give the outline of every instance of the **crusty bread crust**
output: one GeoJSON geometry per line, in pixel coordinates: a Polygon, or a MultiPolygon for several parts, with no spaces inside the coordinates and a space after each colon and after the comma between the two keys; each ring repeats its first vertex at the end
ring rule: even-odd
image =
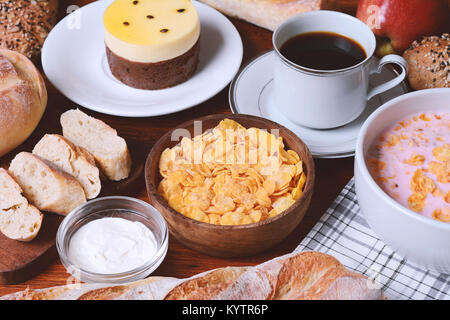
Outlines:
{"type": "Polygon", "coordinates": [[[58,286],[49,288],[39,289],[30,289],[28,288],[22,291],[1,297],[0,296],[0,300],[51,300],[56,299],[65,293],[71,290],[77,289],[79,285],[73,284],[72,285],[58,286]]]}
{"type": "Polygon", "coordinates": [[[139,281],[134,282],[126,285],[122,285],[110,287],[104,287],[92,290],[84,290],[82,294],[78,296],[77,300],[112,300],[120,297],[126,294],[130,291],[137,287],[147,286],[155,282],[162,280],[166,280],[169,278],[161,277],[149,277],[149,278],[139,281]]]}
{"type": "Polygon", "coordinates": [[[435,36],[427,37],[420,41],[415,41],[410,48],[405,51],[403,56],[408,63],[409,69],[408,79],[410,84],[413,89],[418,90],[432,88],[450,88],[450,34],[444,34],[440,37],[435,36]]]}
{"type": "Polygon", "coordinates": [[[5,48],[19,52],[36,62],[40,54],[42,46],[48,34],[56,22],[58,6],[58,0],[38,0],[34,1],[26,0],[2,0],[0,3],[0,20],[2,23],[0,30],[0,47],[5,48]]]}
{"type": "Polygon", "coordinates": [[[16,52],[5,49],[0,49],[0,156],[4,155],[25,141],[34,130],[38,124],[45,110],[47,102],[47,93],[44,81],[39,72],[30,60],[24,56],[16,52]]]}
{"type": "Polygon", "coordinates": [[[173,289],[169,293],[165,298],[167,300],[200,300],[207,296],[211,297],[215,297],[221,292],[229,288],[248,268],[232,267],[222,268],[214,270],[200,277],[195,277],[190,280],[184,282],[173,289]]]}
{"type": "Polygon", "coordinates": [[[203,2],[213,7],[227,15],[241,19],[267,29],[273,31],[286,19],[296,14],[317,10],[335,9],[338,6],[336,0],[200,0],[203,2]]]}
{"type": "Polygon", "coordinates": [[[76,289],[63,289],[61,294],[55,295],[55,288],[48,288],[48,295],[45,294],[45,289],[35,290],[29,290],[25,293],[21,292],[5,296],[0,299],[38,299],[36,298],[101,300],[108,299],[145,299],[149,300],[160,299],[193,299],[206,300],[217,299],[238,300],[249,299],[253,300],[266,299],[300,299],[305,300],[342,299],[363,300],[384,298],[380,289],[376,289],[369,286],[369,280],[365,276],[349,271],[332,256],[317,252],[302,252],[289,254],[269,261],[254,267],[232,267],[216,269],[196,275],[187,279],[180,279],[160,277],[152,277],[129,284],[114,286],[88,284],[76,289]]]}
{"type": "Polygon", "coordinates": [[[320,291],[330,286],[329,280],[333,281],[341,275],[349,273],[337,259],[329,255],[319,254],[312,252],[305,252],[305,253],[288,258],[283,263],[278,274],[273,295],[273,299],[293,299],[306,298],[312,293],[304,294],[310,291],[320,297],[320,291]],[[333,278],[326,277],[329,272],[337,270],[341,273],[335,273],[333,278]]]}

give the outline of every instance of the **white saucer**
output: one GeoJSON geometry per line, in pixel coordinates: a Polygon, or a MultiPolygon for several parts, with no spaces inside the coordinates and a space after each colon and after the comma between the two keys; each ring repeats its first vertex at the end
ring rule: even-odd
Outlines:
{"type": "Polygon", "coordinates": [[[242,61],[243,51],[242,41],[238,32],[231,22],[223,15],[214,9],[197,1],[193,1],[198,11],[201,23],[200,54],[200,61],[197,71],[191,79],[175,87],[161,90],[142,90],[129,87],[121,83],[113,77],[107,64],[103,32],[103,13],[112,0],[104,0],[91,3],[77,10],[64,18],[53,28],[44,44],[42,51],[42,64],[45,74],[55,87],[71,100],[84,107],[100,112],[113,115],[131,117],[141,117],[162,115],[180,111],[201,103],[215,95],[229,84],[238,71],[242,61]]]}
{"type": "MultiPolygon", "coordinates": [[[[276,57],[274,51],[270,51],[255,58],[246,65],[242,69],[233,81],[230,88],[229,97],[230,107],[233,113],[248,114],[263,117],[281,124],[295,133],[303,140],[310,150],[313,156],[317,158],[334,158],[349,157],[354,155],[357,135],[363,123],[374,110],[389,100],[407,92],[406,84],[402,84],[370,100],[364,113],[357,119],[347,125],[337,128],[326,130],[320,130],[303,127],[293,123],[288,119],[276,108],[272,106],[270,96],[273,85],[273,77],[272,66],[276,57]]],[[[370,81],[370,86],[375,86],[396,76],[395,71],[389,68],[384,68],[381,74],[371,76],[370,81]]]]}

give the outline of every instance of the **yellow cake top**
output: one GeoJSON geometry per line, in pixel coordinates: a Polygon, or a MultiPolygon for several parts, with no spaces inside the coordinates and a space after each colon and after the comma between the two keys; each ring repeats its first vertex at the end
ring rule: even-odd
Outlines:
{"type": "Polygon", "coordinates": [[[148,62],[170,59],[182,54],[190,49],[198,39],[200,31],[200,23],[196,9],[190,0],[116,0],[106,9],[103,19],[105,31],[105,41],[112,51],[127,58],[137,61],[148,62]]]}

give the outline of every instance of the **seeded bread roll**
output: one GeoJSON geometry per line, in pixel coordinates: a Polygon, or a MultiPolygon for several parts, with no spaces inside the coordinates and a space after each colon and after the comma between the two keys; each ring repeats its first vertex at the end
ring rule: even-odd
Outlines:
{"type": "Polygon", "coordinates": [[[74,144],[82,147],[89,151],[94,157],[99,167],[108,178],[115,181],[119,181],[128,177],[131,169],[131,158],[125,140],[117,135],[116,130],[107,125],[102,121],[89,116],[78,109],[73,109],[62,114],[60,119],[63,131],[63,135],[74,144]]]}
{"type": "Polygon", "coordinates": [[[444,34],[440,37],[436,36],[426,37],[421,42],[415,41],[408,50],[406,50],[403,56],[408,63],[409,69],[408,79],[410,84],[413,89],[418,90],[432,88],[449,88],[450,80],[450,38],[449,34],[444,34]]]}
{"type": "Polygon", "coordinates": [[[94,157],[86,150],[73,144],[65,138],[56,134],[46,134],[36,145],[33,150],[32,153],[48,160],[76,178],[79,181],[85,192],[87,199],[93,199],[100,193],[101,185],[99,170],[96,165],[94,157]]]}
{"type": "Polygon", "coordinates": [[[42,224],[43,216],[39,210],[33,206],[29,204],[26,198],[22,196],[22,190],[20,187],[4,168],[0,168],[0,231],[7,237],[15,240],[24,241],[31,241],[37,236],[42,224]]]}
{"type": "Polygon", "coordinates": [[[39,209],[66,215],[78,206],[86,202],[85,192],[79,182],[72,176],[50,162],[40,157],[27,152],[20,152],[12,161],[9,168],[11,174],[22,188],[27,199],[39,209]]]}
{"type": "Polygon", "coordinates": [[[58,4],[58,0],[2,0],[0,3],[0,47],[16,51],[23,54],[30,59],[36,62],[40,54],[42,46],[48,34],[56,22],[58,4]]]}

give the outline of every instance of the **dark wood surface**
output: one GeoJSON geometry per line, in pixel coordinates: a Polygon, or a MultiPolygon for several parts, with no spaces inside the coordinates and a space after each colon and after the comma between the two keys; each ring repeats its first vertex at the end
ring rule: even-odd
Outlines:
{"type": "Polygon", "coordinates": [[[58,256],[55,245],[55,239],[58,228],[64,217],[50,213],[46,213],[42,226],[37,237],[30,242],[23,242],[10,239],[0,233],[0,285],[16,284],[31,279],[47,268],[50,262],[55,260],[58,256]]]}
{"type": "MultiPolygon", "coordinates": [[[[327,160],[323,159],[315,159],[316,171],[316,179],[315,188],[310,207],[301,223],[288,238],[271,250],[251,257],[234,259],[223,259],[211,257],[189,249],[172,237],[169,242],[169,248],[166,258],[160,267],[155,271],[154,275],[178,277],[187,277],[210,269],[227,266],[255,265],[280,255],[291,252],[311,229],[353,175],[353,158],[327,160]]],[[[169,130],[188,120],[216,113],[230,113],[228,102],[228,87],[211,99],[197,106],[179,113],[159,117],[147,118],[123,118],[105,115],[82,109],[90,115],[101,119],[116,129],[136,150],[132,151],[139,157],[134,161],[144,161],[146,155],[154,143],[169,130]]],[[[31,137],[21,146],[7,155],[0,159],[0,166],[7,166],[12,157],[20,151],[30,151],[42,136],[46,133],[60,133],[59,117],[62,112],[79,106],[69,100],[62,95],[47,81],[47,87],[49,95],[49,103],[43,119],[31,137]]],[[[54,259],[39,275],[28,281],[18,285],[0,285],[0,296],[27,288],[41,288],[59,285],[63,285],[72,280],[58,259],[54,259]]],[[[244,45],[244,64],[256,55],[272,48],[271,37],[272,33],[268,31],[236,19],[230,19],[241,34],[244,45]]],[[[127,188],[119,188],[117,193],[136,197],[148,202],[143,173],[135,182],[127,188]]],[[[81,6],[93,1],[85,0],[60,0],[60,17],[63,17],[70,6],[75,5],[81,6]]],[[[355,12],[358,0],[339,0],[341,11],[351,13],[355,12]]]]}

